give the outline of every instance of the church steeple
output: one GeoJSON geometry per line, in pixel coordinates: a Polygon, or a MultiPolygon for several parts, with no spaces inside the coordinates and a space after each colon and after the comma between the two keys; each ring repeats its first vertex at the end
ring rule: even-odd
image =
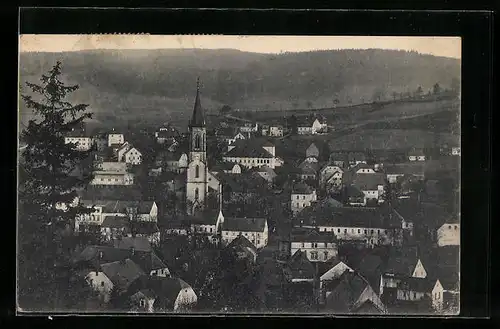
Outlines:
{"type": "Polygon", "coordinates": [[[197,86],[195,102],[192,117],[190,121],[190,127],[204,127],[205,125],[205,121],[202,106],[201,108],[200,94],[199,96],[200,90],[200,80],[198,76],[197,81],[197,86]]]}

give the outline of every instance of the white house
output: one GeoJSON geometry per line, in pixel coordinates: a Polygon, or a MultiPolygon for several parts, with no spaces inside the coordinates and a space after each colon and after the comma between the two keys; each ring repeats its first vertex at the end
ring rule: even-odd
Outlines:
{"type": "Polygon", "coordinates": [[[327,131],[327,123],[323,119],[317,118],[312,118],[308,117],[310,118],[305,118],[299,122],[297,124],[297,133],[301,135],[313,135],[321,133],[326,133],[327,131]]]}
{"type": "Polygon", "coordinates": [[[112,281],[106,276],[104,272],[98,270],[96,271],[92,271],[88,273],[85,277],[86,282],[88,283],[93,290],[98,292],[100,297],[102,298],[105,303],[109,302],[111,292],[114,286],[112,281]]]}
{"type": "Polygon", "coordinates": [[[453,281],[443,280],[437,279],[432,290],[431,294],[432,306],[437,312],[457,314],[459,310],[459,296],[460,296],[458,279],[457,281],[451,280],[453,281]]]}
{"type": "Polygon", "coordinates": [[[109,134],[108,135],[108,147],[110,147],[114,145],[121,145],[125,143],[124,135],[120,133],[111,133],[109,134]]]}
{"type": "Polygon", "coordinates": [[[337,259],[335,259],[328,270],[320,276],[320,288],[319,286],[320,292],[320,303],[324,303],[325,299],[329,294],[329,292],[324,292],[324,285],[329,282],[337,280],[346,272],[354,272],[354,270],[345,263],[337,259]],[[321,298],[322,296],[325,298],[321,298]]]}
{"type": "Polygon", "coordinates": [[[305,253],[310,262],[326,262],[338,256],[338,252],[337,244],[335,238],[335,237],[327,233],[319,233],[315,230],[301,231],[294,230],[296,232],[292,232],[291,241],[291,255],[295,254],[296,251],[301,250],[305,253]]]}
{"type": "Polygon", "coordinates": [[[179,136],[180,135],[178,131],[173,127],[169,125],[168,125],[164,127],[160,127],[158,131],[155,132],[155,137],[157,141],[157,143],[162,144],[167,143],[165,142],[171,143],[175,142],[179,136]]]}
{"type": "Polygon", "coordinates": [[[90,150],[93,144],[92,138],[91,137],[81,136],[74,134],[73,135],[67,136],[65,138],[65,144],[75,144],[75,149],[79,151],[86,151],[90,150]]]}
{"type": "Polygon", "coordinates": [[[454,222],[445,223],[440,226],[437,230],[437,243],[439,247],[448,246],[460,246],[460,224],[453,221],[454,222]]]}
{"type": "Polygon", "coordinates": [[[370,173],[366,174],[362,173],[360,174],[356,174],[353,179],[352,185],[364,193],[366,200],[374,200],[380,203],[384,202],[385,198],[385,175],[378,173],[370,173]]]}
{"type": "Polygon", "coordinates": [[[276,156],[275,151],[275,147],[272,143],[268,142],[258,145],[250,141],[242,141],[242,143],[236,143],[229,146],[229,150],[223,157],[223,161],[227,162],[236,163],[247,168],[250,168],[266,166],[273,169],[276,167],[283,165],[283,160],[276,156]]]}
{"type": "Polygon", "coordinates": [[[225,217],[222,226],[221,239],[225,246],[241,234],[254,244],[255,247],[259,249],[265,247],[268,242],[268,227],[267,220],[263,218],[241,218],[225,217]]]}
{"type": "Polygon", "coordinates": [[[215,238],[221,230],[221,226],[224,221],[224,216],[221,210],[217,210],[211,211],[212,210],[207,210],[202,213],[198,214],[195,216],[190,216],[189,219],[191,226],[191,230],[193,233],[205,235],[211,238],[215,238]]]}
{"type": "Polygon", "coordinates": [[[283,126],[279,125],[271,125],[269,128],[269,135],[275,137],[282,137],[284,134],[284,130],[283,126]]]}
{"type": "Polygon", "coordinates": [[[357,174],[375,174],[376,172],[373,167],[363,163],[361,163],[356,165],[351,169],[357,174]]]}
{"type": "Polygon", "coordinates": [[[127,171],[127,164],[123,162],[103,161],[96,161],[95,166],[98,171],[115,172],[123,172],[127,171]]]}
{"type": "Polygon", "coordinates": [[[134,174],[122,171],[94,171],[94,175],[93,180],[89,183],[92,185],[134,185],[134,174]]]}
{"type": "Polygon", "coordinates": [[[300,182],[300,183],[294,185],[291,195],[291,205],[290,203],[292,213],[296,214],[305,208],[310,206],[313,202],[317,201],[317,197],[316,190],[310,187],[304,183],[300,182]]]}
{"type": "Polygon", "coordinates": [[[389,184],[393,184],[397,182],[398,178],[406,175],[410,175],[418,179],[424,179],[424,169],[425,171],[424,163],[416,161],[412,163],[406,163],[387,166],[384,166],[383,170],[385,173],[389,184]]]}
{"type": "MultiPolygon", "coordinates": [[[[232,137],[227,138],[226,141],[228,145],[232,145],[233,144],[238,140],[244,140],[248,139],[246,135],[241,132],[238,132],[237,134],[232,137]]],[[[230,150],[229,146],[228,149],[229,150],[230,150]]]]}
{"type": "Polygon", "coordinates": [[[452,151],[451,154],[455,156],[461,156],[461,148],[459,147],[452,147],[452,151]]]}
{"type": "Polygon", "coordinates": [[[335,187],[339,188],[342,184],[342,180],[344,171],[338,166],[334,165],[326,165],[320,170],[319,177],[319,182],[322,187],[326,188],[331,187],[335,187]]]}
{"type": "Polygon", "coordinates": [[[128,164],[137,165],[141,163],[142,161],[142,155],[140,151],[139,151],[129,143],[127,142],[126,142],[118,149],[117,154],[118,161],[127,163],[128,164]]]}
{"type": "Polygon", "coordinates": [[[301,226],[305,228],[315,228],[322,232],[330,232],[335,236],[338,241],[347,241],[356,242],[366,246],[371,247],[378,245],[394,245],[397,241],[402,231],[399,220],[394,220],[383,212],[378,208],[342,207],[338,207],[330,205],[322,204],[305,209],[298,214],[296,226],[301,226]]]}
{"type": "Polygon", "coordinates": [[[245,123],[243,126],[239,127],[239,129],[241,132],[248,133],[254,133],[258,131],[258,123],[252,124],[254,123],[245,123]]]}

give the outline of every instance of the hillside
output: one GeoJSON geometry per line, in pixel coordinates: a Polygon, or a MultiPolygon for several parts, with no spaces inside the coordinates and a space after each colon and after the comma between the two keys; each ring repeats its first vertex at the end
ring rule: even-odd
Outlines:
{"type": "MultiPolygon", "coordinates": [[[[63,65],[63,71],[69,82],[78,84],[82,87],[74,96],[74,101],[90,104],[97,121],[137,119],[158,123],[158,120],[186,121],[193,103],[196,76],[200,76],[202,83],[202,103],[210,111],[215,111],[223,104],[228,104],[235,108],[258,110],[269,110],[331,107],[334,99],[338,99],[338,105],[356,104],[370,101],[376,92],[382,93],[382,99],[392,99],[394,93],[413,92],[420,84],[426,93],[437,81],[443,88],[450,88],[452,80],[460,76],[460,60],[424,55],[412,52],[381,50],[354,50],[320,51],[274,55],[243,52],[229,49],[213,50],[175,50],[130,50],[124,51],[102,50],[58,53],[22,53],[20,59],[21,92],[25,92],[24,81],[38,81],[41,72],[46,72],[59,59],[63,65]]],[[[28,113],[21,108],[23,122],[28,113]]]]}

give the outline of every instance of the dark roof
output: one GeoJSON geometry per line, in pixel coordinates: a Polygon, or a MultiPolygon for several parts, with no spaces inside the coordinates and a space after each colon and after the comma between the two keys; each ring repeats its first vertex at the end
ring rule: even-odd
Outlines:
{"type": "Polygon", "coordinates": [[[240,218],[226,217],[222,226],[222,230],[230,231],[253,232],[263,232],[265,227],[266,219],[262,218],[240,218]]]}
{"type": "Polygon", "coordinates": [[[313,206],[305,208],[299,213],[298,218],[302,220],[304,223],[311,224],[315,223],[315,225],[320,226],[356,227],[365,228],[386,228],[399,227],[400,223],[389,216],[382,209],[378,208],[346,207],[341,207],[322,205],[313,205],[313,206]]]}
{"type": "Polygon", "coordinates": [[[424,174],[425,168],[425,164],[424,164],[420,162],[414,162],[410,163],[407,163],[391,165],[384,165],[383,170],[386,174],[391,174],[410,175],[423,176],[424,174]]]}
{"type": "Polygon", "coordinates": [[[361,259],[360,263],[356,265],[355,269],[359,272],[359,274],[367,280],[370,284],[373,289],[378,293],[380,289],[380,282],[381,276],[384,271],[384,264],[380,256],[372,254],[368,254],[361,259]]]}
{"type": "Polygon", "coordinates": [[[364,153],[360,152],[350,152],[348,153],[347,154],[347,160],[351,162],[358,161],[366,161],[366,156],[364,153]]]}
{"type": "Polygon", "coordinates": [[[173,278],[154,276],[141,276],[134,281],[130,288],[131,293],[135,293],[144,289],[148,289],[152,291],[156,297],[155,304],[156,307],[161,308],[165,307],[170,310],[173,310],[177,297],[182,289],[190,288],[192,287],[183,280],[179,278],[173,278]]]}
{"type": "Polygon", "coordinates": [[[382,310],[371,301],[373,300],[367,299],[365,301],[360,304],[357,308],[353,310],[354,313],[361,314],[381,314],[385,312],[382,310]]]}
{"type": "Polygon", "coordinates": [[[427,278],[407,277],[402,277],[398,288],[402,290],[409,291],[421,292],[426,293],[430,293],[432,290],[435,283],[436,282],[427,278]]]}
{"type": "Polygon", "coordinates": [[[352,184],[361,190],[377,190],[379,185],[385,185],[385,177],[383,174],[377,173],[373,173],[371,174],[355,174],[353,179],[352,184]]]}
{"type": "Polygon", "coordinates": [[[287,264],[287,268],[290,272],[291,278],[296,279],[313,279],[316,273],[314,266],[309,260],[304,252],[299,249],[294,254],[290,259],[287,264]]]}
{"type": "Polygon", "coordinates": [[[424,150],[418,149],[413,149],[408,152],[409,157],[410,156],[422,156],[426,154],[422,151],[424,150]]]}
{"type": "Polygon", "coordinates": [[[332,242],[336,241],[335,235],[325,232],[319,232],[314,229],[301,229],[293,228],[291,236],[291,241],[294,242],[332,242]]]}
{"type": "Polygon", "coordinates": [[[319,150],[315,143],[311,143],[309,147],[307,148],[305,154],[306,152],[306,157],[313,156],[319,157],[319,150]]]}
{"type": "Polygon", "coordinates": [[[125,201],[130,200],[142,200],[142,194],[140,190],[135,185],[127,186],[100,186],[88,185],[86,189],[80,191],[79,193],[80,199],[85,200],[121,200],[125,201]]]}
{"type": "Polygon", "coordinates": [[[292,191],[293,194],[310,194],[313,192],[313,188],[312,188],[303,182],[299,182],[295,184],[294,185],[292,191]]]}
{"type": "Polygon", "coordinates": [[[459,291],[460,287],[460,279],[459,270],[458,268],[444,267],[442,268],[438,268],[437,271],[437,277],[441,284],[445,290],[454,291],[459,291]]]}
{"type": "Polygon", "coordinates": [[[169,138],[181,136],[178,130],[174,127],[170,125],[167,125],[169,126],[159,128],[158,132],[157,130],[158,138],[169,138]]]}
{"type": "Polygon", "coordinates": [[[114,247],[116,248],[129,250],[133,247],[136,250],[147,251],[151,251],[151,245],[147,238],[141,237],[123,237],[120,239],[115,239],[114,242],[114,247]]]}
{"type": "Polygon", "coordinates": [[[205,209],[204,211],[194,216],[189,216],[189,220],[191,224],[206,225],[215,225],[220,211],[219,209],[205,209]]]}
{"type": "Polygon", "coordinates": [[[324,123],[326,121],[324,117],[317,115],[309,115],[305,116],[296,116],[297,121],[297,126],[312,126],[312,125],[317,118],[320,123],[324,123]]]}
{"type": "Polygon", "coordinates": [[[100,246],[92,245],[86,247],[74,260],[75,263],[86,263],[95,267],[99,266],[101,264],[123,260],[128,258],[132,260],[137,264],[146,272],[156,269],[165,268],[167,267],[159,257],[152,251],[135,250],[132,254],[132,250],[117,248],[106,246],[100,246]]]}
{"type": "Polygon", "coordinates": [[[199,80],[198,82],[195,101],[194,107],[191,119],[189,123],[191,127],[201,127],[205,126],[205,120],[202,107],[201,104],[199,92],[199,80]]]}
{"type": "Polygon", "coordinates": [[[153,234],[159,232],[159,228],[156,222],[140,221],[133,221],[130,226],[133,233],[140,234],[144,234],[148,235],[149,234],[153,234]]]}
{"type": "Polygon", "coordinates": [[[352,185],[348,185],[347,187],[346,185],[346,196],[349,197],[363,197],[365,196],[363,192],[357,187],[352,185]]]}
{"type": "Polygon", "coordinates": [[[114,228],[128,228],[129,226],[129,220],[127,217],[117,216],[105,216],[105,217],[102,224],[101,223],[101,227],[114,228]]]}
{"type": "Polygon", "coordinates": [[[143,270],[133,261],[127,258],[128,259],[102,264],[101,265],[101,269],[106,275],[113,283],[116,288],[116,286],[121,290],[126,290],[131,283],[140,276],[144,274],[143,270]]]}
{"type": "Polygon", "coordinates": [[[75,129],[73,130],[68,132],[66,136],[69,137],[82,137],[90,138],[91,136],[85,130],[81,129],[75,129]]]}
{"type": "Polygon", "coordinates": [[[271,158],[274,156],[262,147],[263,146],[256,145],[252,142],[248,142],[243,146],[239,144],[234,144],[237,145],[224,155],[226,157],[241,157],[262,158],[271,158]]]}
{"type": "Polygon", "coordinates": [[[217,177],[222,184],[225,191],[238,192],[249,193],[261,191],[265,189],[267,185],[267,181],[261,176],[257,177],[250,172],[242,173],[240,174],[224,173],[220,173],[217,177]]]}
{"type": "Polygon", "coordinates": [[[332,163],[335,161],[340,161],[347,162],[348,160],[348,158],[347,153],[343,152],[332,152],[329,157],[329,162],[332,163]]]}
{"type": "Polygon", "coordinates": [[[236,250],[236,249],[245,250],[249,249],[254,253],[256,254],[257,250],[257,249],[245,236],[241,235],[239,235],[228,244],[225,248],[227,249],[231,249],[236,250]]]}
{"type": "Polygon", "coordinates": [[[340,312],[352,312],[354,309],[355,305],[354,305],[368,285],[368,283],[358,274],[354,272],[345,271],[338,280],[338,283],[328,296],[326,300],[326,304],[325,308],[328,310],[340,312]]]}
{"type": "Polygon", "coordinates": [[[154,203],[154,201],[148,201],[126,200],[96,200],[98,199],[90,200],[82,199],[80,202],[87,206],[99,206],[103,207],[103,213],[126,213],[127,209],[130,208],[137,209],[139,214],[149,214],[154,203]]]}
{"type": "Polygon", "coordinates": [[[403,248],[405,249],[395,250],[390,254],[385,272],[386,273],[392,274],[400,276],[412,276],[414,270],[416,266],[419,259],[418,253],[416,248],[403,248]]]}

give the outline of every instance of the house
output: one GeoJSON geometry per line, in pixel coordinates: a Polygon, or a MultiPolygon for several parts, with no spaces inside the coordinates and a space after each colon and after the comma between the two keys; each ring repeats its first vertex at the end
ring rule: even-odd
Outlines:
{"type": "Polygon", "coordinates": [[[74,149],[78,150],[79,151],[87,151],[91,149],[93,144],[93,140],[92,137],[86,136],[86,134],[83,130],[79,129],[74,129],[68,133],[65,137],[64,140],[65,144],[74,144],[74,149]]]}
{"type": "Polygon", "coordinates": [[[434,282],[428,278],[410,277],[403,277],[400,281],[397,287],[397,292],[396,297],[397,301],[404,301],[417,302],[422,300],[427,297],[430,297],[434,282]]]}
{"type": "Polygon", "coordinates": [[[113,246],[116,248],[121,249],[125,249],[129,250],[133,248],[137,251],[151,251],[152,249],[152,245],[150,241],[149,242],[147,238],[139,236],[133,236],[128,237],[123,237],[119,239],[113,241],[113,246]]]}
{"type": "Polygon", "coordinates": [[[276,167],[283,165],[283,160],[275,155],[275,145],[268,141],[265,142],[252,140],[240,140],[229,146],[229,151],[222,156],[223,160],[227,162],[236,163],[248,168],[260,167],[265,165],[273,169],[276,167]]]}
{"type": "Polygon", "coordinates": [[[306,159],[299,166],[300,173],[299,176],[301,180],[315,180],[317,176],[318,168],[318,163],[316,162],[311,162],[306,159]]]}
{"type": "Polygon", "coordinates": [[[224,249],[226,252],[230,252],[234,255],[239,259],[247,259],[254,263],[257,261],[257,249],[254,244],[247,239],[243,234],[241,234],[230,242],[224,249]]]}
{"type": "Polygon", "coordinates": [[[174,127],[170,125],[165,125],[164,127],[160,127],[155,133],[155,136],[157,143],[161,144],[168,143],[166,144],[171,144],[175,142],[180,138],[180,134],[178,130],[174,127]]]}
{"type": "Polygon", "coordinates": [[[161,236],[160,229],[155,221],[134,221],[129,223],[130,231],[127,235],[129,237],[139,238],[143,238],[147,240],[150,244],[156,247],[160,246],[161,236]]]}
{"type": "Polygon", "coordinates": [[[355,173],[356,174],[374,174],[376,173],[374,169],[375,168],[371,166],[366,164],[367,163],[358,163],[351,168],[351,171],[355,173]]]}
{"type": "Polygon", "coordinates": [[[225,217],[222,223],[221,239],[223,244],[227,245],[241,234],[247,238],[258,249],[265,247],[268,242],[268,224],[266,219],[262,218],[245,218],[225,217]]]}
{"type": "Polygon", "coordinates": [[[384,202],[385,196],[385,175],[378,173],[374,173],[370,174],[357,174],[353,177],[352,185],[364,193],[367,200],[374,200],[379,203],[384,202]]]}
{"type": "Polygon", "coordinates": [[[127,171],[127,164],[123,162],[102,161],[97,161],[96,160],[95,165],[96,170],[100,171],[117,172],[123,172],[127,171]]]}
{"type": "Polygon", "coordinates": [[[319,173],[319,179],[320,185],[324,186],[330,184],[334,184],[339,186],[340,187],[342,183],[342,176],[344,172],[344,170],[339,166],[330,164],[326,164],[323,168],[322,167],[319,173]]]}
{"type": "Polygon", "coordinates": [[[457,272],[446,270],[441,270],[438,274],[438,279],[436,280],[431,292],[432,308],[438,312],[443,313],[454,314],[458,314],[459,310],[460,282],[459,276],[457,272]]]}
{"type": "Polygon", "coordinates": [[[348,153],[347,154],[347,162],[350,167],[353,167],[360,164],[367,164],[367,161],[366,156],[364,153],[360,152],[350,152],[348,153]]]}
{"type": "Polygon", "coordinates": [[[282,125],[270,125],[269,128],[269,136],[276,137],[282,137],[284,134],[284,129],[282,125]]]}
{"type": "Polygon", "coordinates": [[[224,187],[223,193],[226,199],[232,202],[248,201],[266,194],[269,190],[268,181],[259,175],[257,176],[248,171],[247,173],[235,174],[220,173],[217,177],[224,187]]]}
{"type": "Polygon", "coordinates": [[[111,147],[124,144],[125,142],[124,135],[119,133],[112,133],[108,134],[108,147],[111,147]]]}
{"type": "Polygon", "coordinates": [[[254,123],[248,122],[241,126],[240,125],[239,130],[244,133],[256,133],[258,130],[258,123],[254,123]]]}
{"type": "Polygon", "coordinates": [[[399,177],[403,177],[409,175],[422,180],[424,179],[424,172],[425,168],[423,164],[418,162],[411,163],[391,165],[384,165],[383,170],[387,177],[388,183],[392,184],[396,183],[399,177]]]}
{"type": "Polygon", "coordinates": [[[365,193],[363,193],[360,189],[355,186],[351,185],[349,185],[345,187],[345,195],[347,203],[352,206],[366,206],[367,204],[367,199],[365,193]]]}
{"type": "Polygon", "coordinates": [[[320,153],[318,147],[313,143],[311,143],[309,147],[306,150],[305,154],[306,158],[312,157],[319,158],[320,153]]]}
{"type": "Polygon", "coordinates": [[[372,247],[378,245],[395,245],[398,241],[401,230],[399,221],[388,215],[384,209],[377,208],[338,207],[325,204],[310,207],[303,210],[298,214],[295,226],[301,226],[305,228],[315,228],[322,232],[330,232],[334,235],[338,241],[349,242],[354,242],[368,247],[372,247]]]}
{"type": "Polygon", "coordinates": [[[437,244],[439,247],[448,246],[460,246],[460,224],[456,218],[447,221],[440,226],[437,230],[437,244]]]}
{"type": "Polygon", "coordinates": [[[205,235],[211,238],[214,238],[219,235],[221,228],[222,223],[224,222],[224,218],[223,214],[221,210],[205,209],[204,211],[193,216],[189,216],[189,220],[191,225],[191,232],[198,234],[205,235]]]}
{"type": "Polygon", "coordinates": [[[126,164],[136,165],[140,164],[142,161],[142,155],[140,151],[139,151],[129,143],[127,141],[118,148],[116,152],[118,161],[128,163],[126,164]]]}
{"type": "Polygon", "coordinates": [[[325,288],[329,285],[330,282],[338,280],[346,271],[353,272],[354,270],[345,263],[339,259],[335,258],[330,262],[328,262],[329,267],[320,277],[319,296],[320,296],[319,300],[320,304],[324,304],[326,298],[330,292],[327,292],[325,288]]]}
{"type": "Polygon", "coordinates": [[[105,216],[103,221],[100,227],[101,236],[107,241],[114,240],[127,235],[130,231],[129,220],[127,217],[118,216],[105,216]]]}
{"type": "Polygon", "coordinates": [[[151,276],[170,276],[170,271],[166,264],[158,257],[154,251],[150,250],[137,250],[133,247],[127,248],[118,248],[107,246],[89,245],[82,252],[73,259],[73,264],[77,267],[85,269],[90,269],[89,272],[99,268],[101,264],[109,263],[119,261],[123,261],[127,259],[131,260],[140,267],[143,272],[151,276]]]}
{"type": "Polygon", "coordinates": [[[130,296],[131,312],[137,312],[154,313],[154,303],[156,298],[156,294],[152,290],[148,289],[142,289],[130,296]]]}
{"type": "Polygon", "coordinates": [[[420,149],[413,149],[408,152],[408,160],[411,161],[425,161],[426,159],[425,153],[420,149]]]}
{"type": "Polygon", "coordinates": [[[329,310],[327,312],[348,314],[355,313],[361,313],[365,306],[369,303],[379,311],[376,313],[386,313],[386,308],[378,296],[370,285],[362,276],[355,272],[345,271],[340,278],[332,282],[327,286],[325,287],[327,296],[326,295],[325,310],[329,310]]]}
{"type": "Polygon", "coordinates": [[[144,308],[145,306],[140,305],[142,299],[142,305],[148,305],[148,300],[152,304],[152,308],[151,312],[157,313],[178,312],[187,311],[196,305],[198,297],[191,286],[183,280],[179,278],[163,277],[152,277],[142,276],[138,278],[130,285],[129,290],[130,300],[139,302],[139,305],[135,304],[132,305],[133,308],[144,308]],[[131,298],[139,292],[145,290],[151,291],[151,295],[146,298],[131,298]]]}
{"type": "Polygon", "coordinates": [[[155,161],[155,165],[159,167],[163,168],[168,171],[176,172],[177,173],[181,173],[186,171],[188,166],[188,157],[187,153],[180,149],[173,151],[160,151],[157,155],[155,161]]]}
{"type": "Polygon", "coordinates": [[[335,237],[327,233],[320,233],[313,229],[304,230],[302,229],[293,229],[291,237],[291,255],[295,254],[296,251],[301,250],[311,262],[326,262],[337,256],[338,252],[337,243],[335,237]]]}
{"type": "Polygon", "coordinates": [[[126,185],[134,185],[134,174],[124,171],[94,171],[93,174],[94,176],[90,184],[93,185],[121,186],[126,185]]]}
{"type": "MultiPolygon", "coordinates": [[[[245,140],[250,138],[249,134],[247,133],[243,133],[240,131],[239,130],[236,134],[231,137],[226,138],[226,143],[227,141],[228,146],[233,145],[236,141],[241,140],[245,140]]],[[[228,147],[228,152],[231,148],[232,147],[228,147]]]]}
{"type": "Polygon", "coordinates": [[[277,175],[273,169],[267,166],[263,166],[261,167],[255,168],[254,171],[255,173],[267,181],[267,182],[272,183],[277,176],[277,175]]]}
{"type": "Polygon", "coordinates": [[[461,156],[461,148],[459,147],[452,147],[451,152],[452,155],[457,156],[461,156]]]}
{"type": "Polygon", "coordinates": [[[317,201],[317,195],[315,189],[302,182],[294,184],[291,194],[291,205],[290,203],[292,213],[296,214],[306,207],[310,207],[312,203],[317,201]]]}
{"type": "Polygon", "coordinates": [[[297,250],[292,256],[285,266],[285,274],[290,282],[295,283],[306,282],[313,283],[315,279],[316,275],[316,271],[314,266],[307,256],[306,253],[301,250],[297,250]]]}
{"type": "Polygon", "coordinates": [[[97,133],[99,134],[95,134],[92,139],[93,143],[93,145],[95,145],[97,151],[104,151],[108,146],[108,140],[106,134],[102,133],[97,133]]]}
{"type": "Polygon", "coordinates": [[[168,220],[164,221],[163,228],[166,235],[182,236],[186,236],[190,230],[190,227],[186,223],[184,220],[180,219],[169,218],[168,220]]]}
{"type": "Polygon", "coordinates": [[[329,164],[334,165],[332,166],[337,166],[344,169],[344,168],[348,167],[349,164],[348,157],[347,153],[341,152],[334,152],[330,154],[329,159],[329,164]]]}
{"type": "Polygon", "coordinates": [[[242,168],[240,165],[232,163],[226,162],[222,162],[214,165],[210,170],[214,173],[219,173],[221,172],[229,174],[241,174],[242,172],[242,168]]]}
{"type": "Polygon", "coordinates": [[[151,222],[157,222],[158,208],[155,201],[134,201],[112,200],[81,200],[81,205],[90,209],[94,209],[93,213],[82,214],[77,217],[75,221],[75,229],[76,233],[80,230],[79,226],[87,225],[91,223],[100,226],[102,225],[106,217],[110,217],[108,225],[118,225],[115,219],[111,219],[111,217],[122,217],[128,220],[151,222]]]}
{"type": "Polygon", "coordinates": [[[297,133],[300,135],[313,135],[325,133],[328,131],[326,120],[323,118],[315,116],[308,116],[306,117],[298,117],[297,124],[297,133]]]}

